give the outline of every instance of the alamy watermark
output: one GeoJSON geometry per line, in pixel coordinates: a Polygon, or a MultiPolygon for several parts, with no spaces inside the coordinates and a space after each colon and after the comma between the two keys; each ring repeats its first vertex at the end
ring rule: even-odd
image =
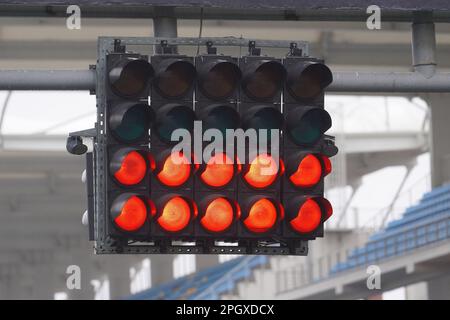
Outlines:
{"type": "Polygon", "coordinates": [[[375,265],[369,265],[366,270],[366,272],[368,276],[366,282],[367,288],[370,290],[380,290],[381,288],[381,269],[379,266],[375,265]]]}
{"type": "Polygon", "coordinates": [[[369,30],[380,30],[381,28],[381,9],[379,6],[375,5],[371,5],[366,9],[366,13],[370,15],[369,16],[366,21],[366,25],[369,30]]]}
{"type": "Polygon", "coordinates": [[[79,266],[77,265],[69,265],[66,270],[66,274],[68,274],[68,276],[66,280],[66,285],[67,289],[72,290],[81,290],[81,270],[79,266]]]}
{"type": "Polygon", "coordinates": [[[80,30],[81,28],[81,8],[77,5],[71,5],[67,7],[66,12],[69,16],[66,19],[66,27],[70,30],[80,30]]]}
{"type": "Polygon", "coordinates": [[[225,129],[225,137],[222,131],[214,128],[202,131],[202,121],[194,121],[194,127],[193,134],[187,129],[180,128],[173,131],[171,137],[171,141],[178,142],[172,149],[171,160],[174,164],[184,164],[187,158],[195,164],[208,163],[212,157],[215,164],[233,164],[237,162],[244,165],[247,161],[251,162],[255,159],[257,155],[270,155],[270,157],[257,157],[261,170],[260,175],[272,175],[277,173],[279,168],[275,164],[279,164],[279,154],[280,130],[276,129],[261,129],[257,130],[251,128],[244,131],[243,129],[225,129]],[[215,157],[213,156],[220,153],[225,153],[228,157],[215,157]],[[210,143],[204,147],[204,142],[210,143]],[[194,153],[192,157],[192,145],[194,153]]]}

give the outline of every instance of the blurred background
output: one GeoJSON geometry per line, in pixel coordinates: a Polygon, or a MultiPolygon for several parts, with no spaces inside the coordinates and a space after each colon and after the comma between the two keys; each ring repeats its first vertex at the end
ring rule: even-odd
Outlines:
{"type": "MultiPolygon", "coordinates": [[[[334,121],[330,134],[335,135],[340,152],[333,160],[334,171],[326,180],[326,192],[334,207],[334,215],[328,223],[324,238],[310,243],[310,253],[307,257],[158,255],[96,256],[80,217],[86,209],[86,189],[80,178],[84,167],[84,157],[69,155],[64,148],[68,132],[93,127],[95,120],[95,97],[86,92],[50,91],[0,91],[0,299],[242,299],[450,299],[450,185],[450,155],[449,148],[450,94],[404,95],[326,94],[325,106],[334,121]],[[377,265],[381,270],[381,290],[369,290],[366,285],[368,265],[377,265]],[[72,265],[80,266],[81,290],[67,288],[67,268],[72,265]]],[[[411,71],[411,24],[407,22],[385,22],[380,30],[369,30],[363,22],[242,21],[204,20],[202,34],[206,37],[232,36],[256,39],[304,40],[311,43],[311,55],[322,57],[333,71],[381,70],[411,71]]],[[[152,19],[85,18],[81,20],[81,30],[67,30],[65,17],[1,17],[0,22],[0,69],[85,69],[96,62],[96,44],[98,36],[153,36],[152,19]]],[[[450,64],[450,24],[436,23],[437,55],[438,69],[448,71],[450,64]]],[[[178,20],[178,36],[198,37],[199,20],[178,20]]],[[[192,53],[193,48],[180,48],[180,52],[192,53]]],[[[281,56],[286,52],[265,52],[281,56]]]]}

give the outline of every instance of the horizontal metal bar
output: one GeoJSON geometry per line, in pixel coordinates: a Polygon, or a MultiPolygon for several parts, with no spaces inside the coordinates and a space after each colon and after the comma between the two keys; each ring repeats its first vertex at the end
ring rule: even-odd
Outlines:
{"type": "MultiPolygon", "coordinates": [[[[175,18],[182,19],[193,19],[197,20],[201,17],[206,20],[252,20],[267,21],[271,20],[286,21],[357,21],[366,22],[368,15],[366,10],[370,3],[366,1],[351,1],[341,5],[335,0],[330,0],[326,5],[313,0],[307,1],[306,5],[301,5],[301,1],[274,1],[270,3],[259,1],[222,1],[222,5],[214,6],[210,0],[206,0],[202,2],[196,1],[191,3],[184,1],[176,7],[175,18]],[[200,7],[205,8],[202,16],[200,13],[200,7]]],[[[412,4],[412,0],[402,2],[401,6],[394,2],[386,0],[383,6],[378,2],[382,10],[382,18],[384,22],[394,21],[409,22],[414,20],[414,12],[419,11],[433,11],[433,21],[438,22],[450,22],[450,12],[447,3],[437,0],[412,4]]],[[[80,6],[83,18],[133,18],[150,19],[157,16],[154,6],[148,4],[127,2],[126,4],[119,0],[107,4],[99,5],[87,0],[88,4],[77,2],[80,6]]],[[[66,10],[71,1],[64,5],[55,3],[54,5],[45,4],[27,5],[10,3],[6,4],[0,4],[0,16],[9,17],[23,16],[28,17],[68,17],[66,10]]],[[[164,0],[162,6],[177,6],[175,2],[164,0]]]]}
{"type": "Polygon", "coordinates": [[[0,70],[0,90],[94,90],[96,83],[96,73],[92,70],[21,70],[0,70]]]}
{"type": "MultiPolygon", "coordinates": [[[[450,92],[450,73],[436,73],[432,78],[427,78],[417,72],[353,72],[333,72],[334,82],[327,88],[327,92],[387,92],[391,93],[398,92],[412,93],[419,92],[450,92]]],[[[27,70],[5,70],[0,72],[0,90],[94,90],[96,83],[96,74],[94,70],[51,70],[47,71],[27,70]]]]}
{"type": "Polygon", "coordinates": [[[410,93],[421,92],[450,92],[450,73],[437,73],[433,76],[428,78],[417,72],[335,72],[333,75],[333,83],[327,88],[327,92],[406,92],[410,93]]]}
{"type": "MultiPolygon", "coordinates": [[[[199,45],[204,46],[210,41],[215,46],[240,47],[247,48],[250,41],[254,41],[256,47],[282,48],[289,49],[292,43],[297,44],[297,48],[303,50],[306,54],[309,47],[309,42],[298,40],[268,40],[260,39],[240,38],[231,36],[229,37],[201,37],[203,38],[194,37],[120,37],[121,43],[128,45],[157,45],[161,44],[161,41],[166,41],[168,45],[193,46],[199,45]]],[[[99,40],[114,43],[115,37],[100,37],[99,40]]]]}

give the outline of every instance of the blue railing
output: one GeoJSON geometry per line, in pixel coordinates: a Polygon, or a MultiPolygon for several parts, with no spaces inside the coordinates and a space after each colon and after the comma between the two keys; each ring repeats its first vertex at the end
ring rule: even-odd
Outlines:
{"type": "Polygon", "coordinates": [[[186,299],[218,299],[220,295],[232,291],[236,286],[237,282],[250,277],[254,268],[267,264],[268,260],[267,256],[261,256],[252,256],[240,257],[184,277],[166,283],[128,297],[127,299],[140,300],[159,300],[163,299],[167,300],[186,299]]]}
{"type": "Polygon", "coordinates": [[[231,269],[223,276],[213,283],[207,288],[203,291],[199,291],[199,293],[191,296],[190,299],[197,300],[213,300],[218,298],[220,294],[231,292],[236,286],[237,282],[249,278],[252,274],[253,270],[257,267],[259,267],[268,263],[268,258],[265,256],[254,256],[250,257],[246,257],[242,262],[232,269],[231,269]]]}
{"type": "Polygon", "coordinates": [[[420,203],[406,210],[401,219],[390,222],[385,229],[371,236],[367,244],[363,247],[353,250],[345,262],[339,263],[331,269],[331,273],[335,273],[353,268],[362,265],[379,261],[386,258],[406,253],[417,248],[450,238],[450,185],[446,185],[432,190],[423,196],[420,203]]]}
{"type": "Polygon", "coordinates": [[[369,242],[365,247],[355,249],[351,254],[347,261],[336,265],[330,272],[335,273],[382,260],[394,256],[401,255],[418,248],[427,245],[444,240],[450,239],[450,212],[446,216],[441,218],[413,228],[408,230],[396,232],[395,234],[390,235],[378,240],[369,242]]]}
{"type": "Polygon", "coordinates": [[[377,263],[386,259],[406,254],[416,249],[436,243],[450,240],[450,184],[432,190],[424,195],[419,203],[406,210],[400,219],[390,222],[386,228],[372,235],[364,246],[342,252],[337,252],[312,260],[291,266],[277,272],[277,293],[288,291],[329,278],[342,272],[365,265],[377,263]]]}

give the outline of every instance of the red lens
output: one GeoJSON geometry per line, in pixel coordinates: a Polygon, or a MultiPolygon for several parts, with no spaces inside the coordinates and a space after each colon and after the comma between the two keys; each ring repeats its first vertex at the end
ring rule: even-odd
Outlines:
{"type": "Polygon", "coordinates": [[[214,232],[221,232],[227,229],[231,225],[233,221],[234,213],[233,207],[227,199],[221,197],[214,200],[207,206],[205,214],[200,221],[201,225],[207,230],[214,232]]]}
{"type": "Polygon", "coordinates": [[[309,154],[303,158],[297,168],[296,172],[292,174],[289,178],[290,180],[295,186],[307,188],[311,187],[315,185],[319,182],[322,175],[322,166],[318,158],[311,154],[309,154]]]}
{"type": "Polygon", "coordinates": [[[171,187],[177,187],[183,185],[189,178],[191,171],[191,164],[189,160],[180,152],[176,152],[178,153],[173,153],[165,159],[163,166],[161,170],[157,175],[158,180],[165,185],[171,187]]]}
{"type": "Polygon", "coordinates": [[[333,209],[331,204],[327,199],[323,198],[319,198],[323,208],[325,212],[325,217],[324,221],[328,220],[332,215],[333,213],[333,209]]]}
{"type": "Polygon", "coordinates": [[[147,169],[147,165],[145,160],[143,156],[139,152],[135,151],[132,151],[127,154],[122,161],[120,168],[114,173],[114,177],[123,185],[133,185],[137,184],[142,181],[146,173],[147,169]]]}
{"type": "Polygon", "coordinates": [[[172,232],[177,232],[183,230],[189,223],[191,216],[191,207],[187,201],[183,197],[175,196],[168,201],[163,207],[161,216],[157,220],[158,223],[164,230],[172,232]]]}
{"type": "Polygon", "coordinates": [[[206,184],[213,187],[222,187],[228,184],[232,179],[234,175],[234,165],[232,160],[224,153],[219,153],[209,159],[205,169],[200,176],[202,181],[206,184]]]}
{"type": "Polygon", "coordinates": [[[251,231],[257,233],[267,232],[269,230],[275,225],[277,218],[277,210],[274,204],[269,200],[264,198],[255,202],[251,207],[249,211],[248,217],[244,221],[244,225],[251,231]]]}
{"type": "Polygon", "coordinates": [[[323,161],[324,165],[325,175],[327,175],[331,173],[332,169],[332,164],[329,158],[325,156],[322,156],[323,161]]]}
{"type": "Polygon", "coordinates": [[[131,196],[125,203],[119,215],[115,219],[114,221],[119,228],[126,231],[135,231],[144,225],[147,215],[147,208],[143,200],[136,196],[131,196]]]}
{"type": "Polygon", "coordinates": [[[256,157],[250,164],[247,172],[244,176],[245,181],[251,186],[255,188],[265,188],[273,184],[277,177],[279,173],[279,166],[276,162],[273,157],[267,154],[261,154],[256,157]]]}
{"type": "Polygon", "coordinates": [[[298,212],[296,217],[290,221],[290,224],[293,229],[301,233],[308,233],[313,231],[319,226],[322,214],[321,209],[318,203],[312,199],[308,199],[303,203],[298,212]]]}

